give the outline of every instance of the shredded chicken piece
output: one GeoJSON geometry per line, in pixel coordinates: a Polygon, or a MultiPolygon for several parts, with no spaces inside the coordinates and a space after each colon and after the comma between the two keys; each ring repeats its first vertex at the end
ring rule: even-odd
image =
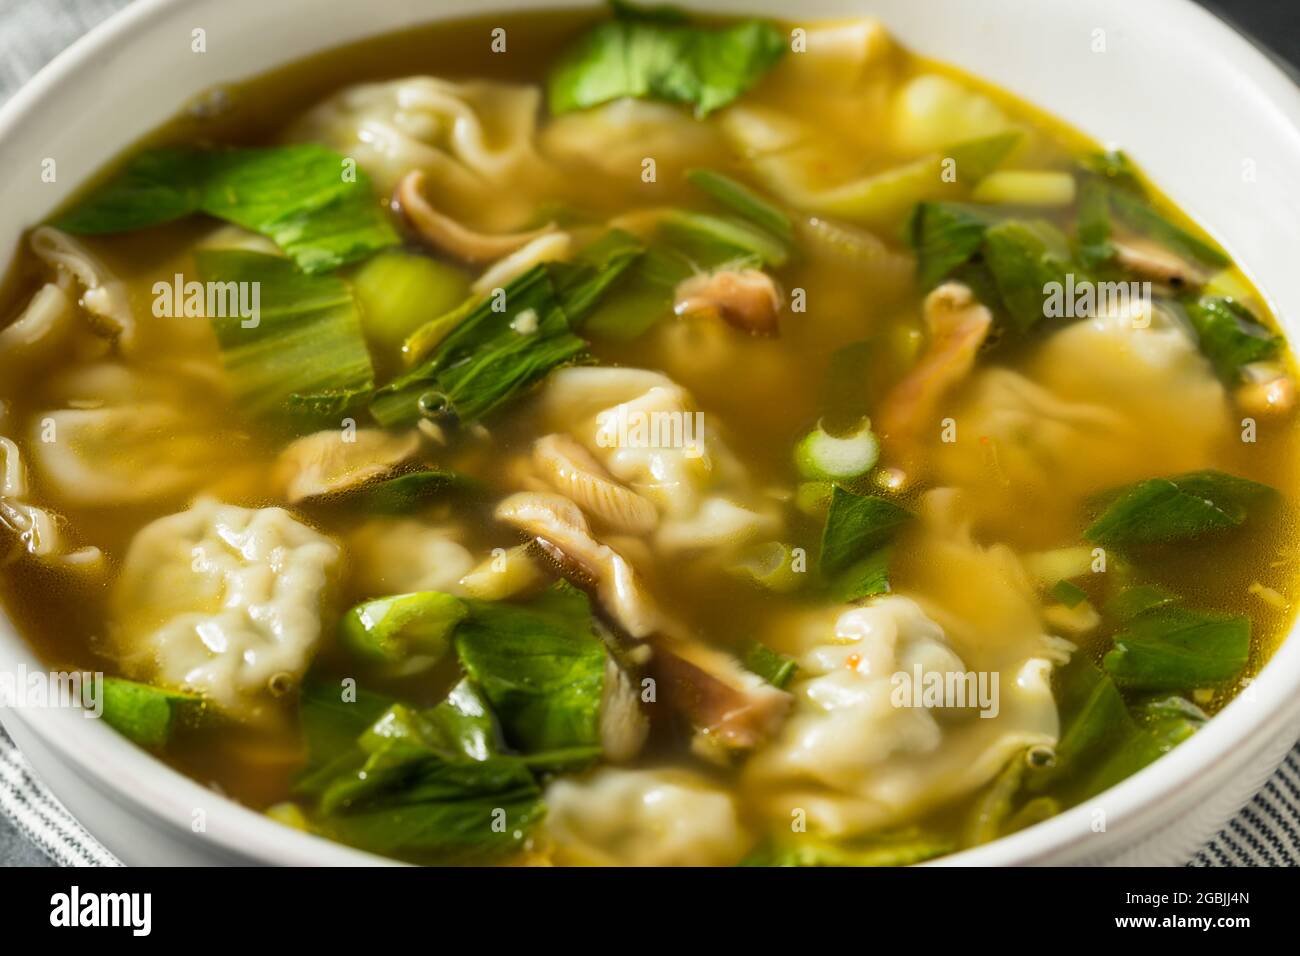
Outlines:
{"type": "Polygon", "coordinates": [[[1193,265],[1152,240],[1141,237],[1130,237],[1111,241],[1117,261],[1122,267],[1146,279],[1166,285],[1178,287],[1202,284],[1206,278],[1205,274],[1193,265]]]}
{"type": "Polygon", "coordinates": [[[704,743],[726,749],[754,747],[777,729],[790,705],[791,697],[743,668],[731,655],[707,646],[683,634],[657,610],[632,566],[618,552],[594,539],[580,509],[571,500],[551,493],[520,492],[504,500],[497,508],[496,517],[534,536],[543,549],[555,558],[563,571],[578,574],[578,583],[593,588],[603,610],[626,638],[646,641],[652,649],[649,669],[667,704],[689,717],[704,743]]]}
{"type": "Polygon", "coordinates": [[[888,394],[874,419],[887,451],[906,466],[913,463],[918,432],[932,422],[939,402],[951,389],[970,374],[979,348],[986,339],[992,324],[992,314],[976,298],[970,288],[960,283],[948,282],[934,289],[924,300],[924,316],[929,335],[927,348],[918,363],[888,394]]]}
{"type": "Polygon", "coordinates": [[[774,280],[762,270],[744,269],[697,274],[682,281],[676,288],[674,311],[679,316],[703,312],[717,314],[735,328],[754,334],[774,334],[777,330],[777,318],[781,303],[781,295],[774,280]]]}
{"type": "Polygon", "coordinates": [[[419,234],[434,247],[468,263],[491,262],[509,254],[542,235],[555,229],[554,222],[533,231],[493,235],[482,234],[468,228],[434,209],[423,193],[425,174],[419,170],[411,170],[399,182],[395,195],[395,203],[419,234]]]}
{"type": "Polygon", "coordinates": [[[557,433],[538,439],[534,445],[533,462],[536,468],[556,490],[570,499],[609,528],[633,534],[641,534],[652,530],[658,522],[658,512],[651,502],[614,479],[586,448],[569,436],[557,433]]]}

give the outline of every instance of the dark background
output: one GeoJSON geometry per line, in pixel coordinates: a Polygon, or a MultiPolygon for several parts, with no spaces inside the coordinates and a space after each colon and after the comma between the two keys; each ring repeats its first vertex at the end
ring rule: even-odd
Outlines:
{"type": "Polygon", "coordinates": [[[1294,74],[1300,71],[1300,0],[1196,0],[1201,4],[1227,21],[1249,36],[1279,59],[1285,60],[1294,74]]]}
{"type": "MultiPolygon", "coordinates": [[[[1195,0],[1226,20],[1291,69],[1293,75],[1300,77],[1300,0],[1195,0]]],[[[46,857],[12,827],[5,818],[0,817],[0,867],[13,866],[50,865],[46,857]]],[[[0,0],[0,15],[24,4],[19,0],[0,0]]],[[[69,0],[43,0],[51,6],[74,6],[69,0]]],[[[95,6],[94,0],[88,0],[83,5],[95,6]]],[[[27,53],[34,52],[29,45],[27,53]]],[[[103,3],[107,7],[115,4],[103,3]]]]}

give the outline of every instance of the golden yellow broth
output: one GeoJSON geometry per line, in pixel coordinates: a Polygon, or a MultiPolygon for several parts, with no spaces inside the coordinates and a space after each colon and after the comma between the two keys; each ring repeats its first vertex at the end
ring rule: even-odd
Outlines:
{"type": "MultiPolygon", "coordinates": [[[[777,272],[784,287],[808,290],[808,312],[784,318],[779,339],[730,337],[723,343],[692,339],[683,361],[682,331],[666,324],[632,344],[593,342],[593,352],[604,363],[667,368],[726,431],[726,437],[759,486],[791,491],[798,481],[790,455],[794,443],[818,418],[829,356],[839,347],[883,331],[902,344],[897,374],[905,370],[903,355],[920,337],[920,295],[915,288],[884,302],[865,277],[824,262],[802,261],[777,272]]],[[[502,16],[433,25],[332,50],[226,90],[230,109],[212,118],[184,115],[148,139],[148,144],[195,141],[255,145],[277,142],[288,120],[342,86],[415,74],[538,82],[563,46],[591,22],[589,14],[549,13],[502,16]],[[504,24],[511,39],[507,56],[489,52],[488,30],[504,24]]],[[[1011,116],[1038,131],[1025,167],[1065,169],[1094,143],[1014,96],[897,48],[872,76],[853,114],[790,93],[769,79],[744,101],[792,109],[845,143],[846,175],[885,168],[907,159],[882,150],[879,135],[890,93],[898,83],[921,72],[942,72],[994,98],[1011,116]]],[[[1215,550],[1171,558],[1156,574],[1198,605],[1249,614],[1255,626],[1254,672],[1288,630],[1292,608],[1275,608],[1247,591],[1256,581],[1290,598],[1296,573],[1296,530],[1289,521],[1283,532],[1240,534],[1215,550]]],[[[17,626],[49,664],[114,670],[102,651],[106,586],[84,585],[21,561],[6,568],[0,580],[0,597],[17,626]]],[[[231,730],[194,739],[166,754],[167,761],[257,808],[285,799],[302,755],[296,734],[245,734],[231,730]]],[[[766,632],[768,623],[800,604],[798,599],[766,593],[725,577],[676,573],[678,568],[651,568],[650,588],[701,633],[724,644],[766,632]]],[[[137,315],[149,315],[153,282],[191,271],[189,246],[212,225],[191,220],[137,233],[89,239],[87,244],[127,283],[137,315]]],[[[646,185],[633,173],[618,181],[583,170],[537,201],[574,204],[603,218],[652,204],[702,205],[699,195],[674,176],[646,185]]],[[[1225,434],[1214,466],[1279,487],[1291,503],[1297,487],[1297,422],[1293,418],[1261,423],[1257,443],[1246,444],[1225,434]]],[[[1023,509],[1011,518],[975,528],[980,538],[1031,551],[1076,544],[1088,518],[1075,506],[1053,508],[1049,492],[1041,508],[1023,509]]],[[[440,464],[468,471],[504,494],[512,490],[505,463],[535,436],[526,403],[495,424],[492,452],[473,447],[440,464]]],[[[119,562],[132,535],[147,521],[176,510],[177,502],[132,509],[61,509],[78,535],[119,562]]],[[[250,433],[212,481],[233,504],[278,504],[262,490],[279,443],[266,436],[250,433]]],[[[0,314],[15,315],[36,286],[41,270],[27,255],[11,270],[0,314]]],[[[467,543],[476,553],[517,542],[512,533],[482,518],[470,528],[467,543]]],[[[215,343],[200,331],[184,347],[145,327],[157,355],[215,354],[215,343]]],[[[47,406],[43,379],[21,396],[0,389],[14,423],[47,406]]],[[[925,573],[909,566],[904,538],[893,583],[903,592],[925,573]]],[[[1020,357],[1014,349],[1001,349],[985,360],[1015,366],[1020,357]]],[[[734,158],[720,151],[709,165],[734,172],[740,168],[734,158]]],[[[404,689],[434,702],[446,684],[404,689]]],[[[960,806],[939,813],[933,822],[946,828],[960,818],[960,806]]],[[[1149,460],[1150,475],[1165,473],[1161,460],[1149,460]]],[[[346,531],[347,518],[324,529],[346,531]]],[[[815,537],[815,521],[799,533],[815,537]]]]}

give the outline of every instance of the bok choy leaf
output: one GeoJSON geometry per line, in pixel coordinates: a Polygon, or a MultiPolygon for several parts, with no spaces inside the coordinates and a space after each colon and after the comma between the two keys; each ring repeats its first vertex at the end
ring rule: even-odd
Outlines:
{"type": "Polygon", "coordinates": [[[55,222],[58,227],[74,234],[95,235],[129,231],[158,225],[195,213],[204,213],[265,235],[277,244],[305,273],[327,271],[398,243],[399,239],[364,172],[357,170],[342,156],[320,145],[303,144],[262,148],[173,147],[146,151],[131,161],[123,171],[55,222]]]}
{"type": "Polygon", "coordinates": [[[836,598],[846,602],[889,591],[887,572],[889,554],[888,544],[899,529],[914,517],[912,513],[883,497],[858,495],[834,486],[822,538],[820,570],[836,598]]]}
{"type": "Polygon", "coordinates": [[[1238,527],[1277,498],[1274,489],[1251,480],[1211,470],[1169,478],[1148,479],[1122,489],[1111,503],[1083,533],[1087,539],[1102,546],[1119,548],[1191,542],[1238,527]]]}
{"type": "Polygon", "coordinates": [[[715,29],[690,24],[677,12],[666,13],[664,8],[641,9],[622,2],[614,7],[615,19],[598,24],[567,50],[548,78],[548,98],[551,111],[556,114],[588,108],[623,97],[650,98],[689,105],[700,118],[730,103],[752,87],[781,58],[787,45],[784,36],[771,24],[754,19],[715,29]]]}
{"type": "Polygon", "coordinates": [[[461,663],[497,714],[508,742],[524,754],[594,747],[593,755],[600,751],[599,719],[607,655],[605,645],[595,631],[590,605],[584,593],[562,582],[527,604],[470,601],[468,617],[458,626],[454,640],[461,663]]]}
{"type": "Polygon", "coordinates": [[[1149,691],[1163,691],[1219,685],[1237,676],[1247,664],[1250,650],[1250,620],[1245,616],[1167,606],[1147,612],[1131,620],[1114,637],[1114,649],[1106,654],[1103,663],[1105,671],[1121,688],[1149,691]]]}
{"type": "Polygon", "coordinates": [[[241,250],[202,250],[196,254],[199,273],[204,281],[258,289],[259,314],[250,320],[238,315],[208,316],[221,348],[222,359],[232,391],[240,407],[255,418],[289,409],[291,403],[301,408],[333,410],[351,405],[373,385],[373,370],[360,325],[359,314],[348,285],[338,277],[305,275],[289,259],[241,250]]]}
{"type": "Polygon", "coordinates": [[[1275,357],[1281,346],[1281,339],[1257,320],[1250,310],[1233,298],[1204,296],[1186,304],[1186,314],[1196,333],[1200,350],[1210,361],[1221,378],[1232,384],[1239,379],[1242,366],[1275,357]]]}

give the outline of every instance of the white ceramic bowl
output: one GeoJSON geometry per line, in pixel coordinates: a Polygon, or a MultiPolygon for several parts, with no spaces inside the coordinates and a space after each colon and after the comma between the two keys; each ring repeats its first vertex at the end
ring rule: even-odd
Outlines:
{"type": "MultiPolygon", "coordinates": [[[[1060,116],[1102,141],[1122,144],[1174,200],[1208,227],[1266,294],[1293,343],[1300,343],[1300,176],[1300,89],[1245,39],[1186,0],[804,0],[797,11],[808,18],[874,14],[910,48],[975,72],[1060,116]]],[[[0,208],[0,253],[6,260],[24,228],[38,222],[108,160],[172,115],[193,95],[220,82],[238,80],[322,49],[431,20],[502,9],[589,5],[540,0],[139,0],[59,56],[0,112],[0,208]],[[58,183],[43,184],[39,173],[45,156],[57,159],[58,183]],[[206,30],[207,53],[191,53],[191,33],[206,30]]],[[[1181,863],[1259,788],[1300,733],[1300,642],[1293,635],[1250,688],[1177,750],[1098,798],[1018,835],[943,860],[951,864],[1181,863]]],[[[370,864],[382,860],[280,826],[176,774],[98,722],[66,710],[4,711],[4,724],[47,783],[96,836],[127,863],[201,863],[370,864]]],[[[0,670],[39,666],[9,622],[0,616],[0,670]]],[[[724,0],[687,7],[788,16],[792,7],[781,0],[724,0]]]]}

